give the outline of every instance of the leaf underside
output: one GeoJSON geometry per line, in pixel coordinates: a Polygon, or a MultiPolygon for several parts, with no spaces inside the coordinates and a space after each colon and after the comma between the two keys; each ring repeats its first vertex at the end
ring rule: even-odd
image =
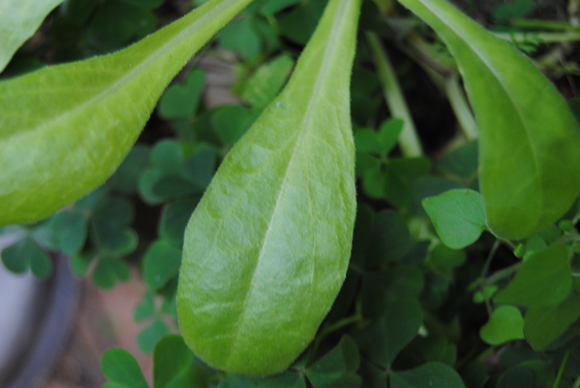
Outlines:
{"type": "Polygon", "coordinates": [[[52,66],[18,78],[0,83],[0,164],[2,171],[0,178],[0,202],[4,210],[0,215],[0,225],[37,221],[76,200],[100,185],[113,173],[133,145],[165,87],[196,51],[251,0],[211,0],[184,17],[133,45],[116,53],[69,64],[52,66]]]}
{"type": "Polygon", "coordinates": [[[356,206],[354,179],[354,149],[349,111],[349,89],[350,71],[354,53],[359,0],[331,0],[315,33],[301,56],[293,75],[285,89],[264,111],[249,131],[228,154],[190,220],[185,235],[184,254],[178,289],[178,312],[182,334],[192,349],[210,365],[231,372],[258,375],[271,374],[285,369],[309,343],[332,304],[344,279],[349,259],[356,206]]]}
{"type": "Polygon", "coordinates": [[[513,239],[521,239],[542,230],[554,222],[567,211],[580,192],[580,129],[564,99],[550,81],[539,72],[527,58],[508,43],[498,39],[444,0],[398,0],[419,16],[437,32],[448,46],[456,61],[463,76],[466,88],[480,128],[480,150],[479,155],[480,183],[487,223],[492,232],[501,237],[513,239]]]}

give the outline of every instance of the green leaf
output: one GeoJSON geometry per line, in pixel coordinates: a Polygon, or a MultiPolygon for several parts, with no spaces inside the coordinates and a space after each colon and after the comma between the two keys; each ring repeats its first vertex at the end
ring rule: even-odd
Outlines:
{"type": "Polygon", "coordinates": [[[261,388],[307,388],[305,380],[302,374],[298,373],[290,372],[285,372],[285,373],[262,379],[257,380],[258,386],[261,388]]]}
{"type": "Polygon", "coordinates": [[[123,161],[115,173],[108,182],[108,185],[112,187],[116,190],[124,194],[131,194],[135,193],[138,187],[138,181],[142,172],[148,164],[150,151],[149,147],[141,145],[136,145],[131,150],[127,156],[123,161]]]}
{"type": "Polygon", "coordinates": [[[504,303],[522,305],[529,307],[549,306],[558,304],[566,299],[572,290],[573,281],[571,272],[568,262],[568,252],[566,246],[557,244],[541,251],[535,252],[524,262],[507,288],[498,293],[494,299],[495,303],[504,303]]]}
{"type": "Polygon", "coordinates": [[[362,311],[364,316],[370,318],[377,318],[383,315],[390,304],[406,297],[418,297],[424,289],[423,273],[415,266],[399,266],[401,267],[391,268],[386,271],[371,272],[367,273],[363,276],[362,291],[362,311]]]}
{"type": "Polygon", "coordinates": [[[261,43],[260,38],[250,19],[244,19],[234,22],[225,27],[219,36],[219,42],[222,47],[240,54],[244,60],[249,60],[257,56],[261,50],[261,43]]]}
{"type": "Polygon", "coordinates": [[[549,80],[523,55],[510,44],[495,37],[444,0],[400,0],[400,2],[426,21],[438,34],[448,46],[460,69],[480,129],[479,154],[480,185],[487,223],[493,233],[503,238],[521,239],[538,232],[557,221],[570,207],[580,192],[580,182],[577,178],[580,174],[580,128],[562,96],[549,80]]]}
{"type": "Polygon", "coordinates": [[[307,369],[306,374],[309,380],[314,388],[323,388],[337,386],[351,387],[356,386],[360,386],[360,377],[353,374],[358,370],[360,363],[360,358],[357,346],[354,340],[350,337],[345,335],[337,346],[328,353],[317,362],[307,369]],[[341,381],[342,385],[337,384],[341,381]]]}
{"type": "Polygon", "coordinates": [[[271,15],[280,11],[290,6],[301,2],[301,0],[267,0],[264,4],[260,10],[261,15],[271,15]]]}
{"type": "Polygon", "coordinates": [[[398,208],[407,208],[413,203],[413,192],[412,188],[413,180],[428,173],[431,167],[430,161],[422,157],[413,158],[401,158],[391,159],[386,163],[383,177],[384,193],[385,198],[393,205],[398,208]]]}
{"type": "Polygon", "coordinates": [[[101,362],[104,375],[110,382],[116,384],[115,386],[121,388],[148,388],[148,385],[143,375],[139,366],[133,356],[125,350],[116,348],[113,348],[106,351],[103,355],[101,362]]]}
{"type": "Polygon", "coordinates": [[[453,189],[435,197],[426,198],[422,202],[424,208],[431,219],[439,236],[444,244],[451,248],[460,249],[465,247],[475,242],[486,229],[485,217],[480,194],[476,191],[465,189],[453,189]]]}
{"type": "Polygon", "coordinates": [[[205,82],[205,72],[200,69],[195,69],[189,76],[184,84],[175,84],[169,87],[165,92],[159,102],[158,111],[160,116],[166,119],[187,118],[193,116],[198,107],[205,82]]]}
{"type": "Polygon", "coordinates": [[[168,242],[163,240],[157,240],[147,251],[143,259],[143,275],[147,283],[152,290],[158,290],[164,286],[172,277],[176,276],[181,264],[181,250],[168,242]]]}
{"type": "Polygon", "coordinates": [[[199,366],[192,364],[194,356],[190,349],[186,345],[182,337],[177,335],[169,335],[161,339],[156,345],[153,356],[153,364],[154,388],[204,388],[208,386],[207,377],[204,372],[199,366]]]}
{"type": "Polygon", "coordinates": [[[99,287],[103,289],[110,289],[114,287],[117,279],[124,281],[129,279],[130,274],[128,265],[123,261],[113,258],[101,258],[93,273],[93,282],[99,287]]]}
{"type": "Polygon", "coordinates": [[[534,373],[530,370],[526,368],[520,367],[516,367],[510,369],[503,374],[499,379],[498,383],[497,388],[529,388],[534,386],[534,373]]]}
{"type": "Polygon", "coordinates": [[[380,155],[386,156],[394,147],[397,143],[399,137],[403,129],[404,121],[400,119],[389,119],[382,124],[377,135],[377,139],[380,145],[380,155]]]}
{"type": "Polygon", "coordinates": [[[374,223],[373,232],[369,243],[371,248],[368,253],[365,263],[367,268],[376,267],[390,262],[394,262],[398,261],[410,250],[412,241],[406,222],[400,214],[391,210],[383,210],[374,216],[374,223]]]}
{"type": "Polygon", "coordinates": [[[524,321],[520,312],[515,306],[500,306],[494,310],[488,322],[480,329],[480,336],[482,340],[491,345],[499,345],[512,340],[524,338],[523,329],[524,321]]]}
{"type": "Polygon", "coordinates": [[[88,222],[86,217],[78,212],[62,211],[50,219],[50,227],[52,231],[53,237],[59,249],[64,253],[71,256],[77,254],[84,246],[87,235],[88,222]]]}
{"type": "Polygon", "coordinates": [[[216,153],[212,148],[200,147],[196,152],[187,158],[183,164],[184,174],[185,178],[186,178],[197,186],[202,190],[206,189],[210,182],[215,170],[217,159],[216,153]]]}
{"type": "Polygon", "coordinates": [[[413,204],[413,212],[418,215],[423,216],[428,216],[422,205],[422,201],[427,198],[437,196],[454,189],[461,189],[465,187],[459,180],[448,179],[430,175],[426,175],[414,179],[412,186],[414,203],[413,204]]]}
{"type": "Polygon", "coordinates": [[[160,319],[156,319],[139,334],[137,338],[137,343],[139,347],[143,352],[147,353],[151,353],[154,349],[159,340],[171,332],[167,325],[162,321],[160,319]]]}
{"type": "Polygon", "coordinates": [[[507,22],[514,18],[525,18],[535,7],[535,3],[531,0],[514,0],[512,4],[501,4],[496,7],[494,11],[494,16],[498,21],[507,22]]]}
{"type": "Polygon", "coordinates": [[[377,365],[387,368],[393,361],[399,352],[416,336],[423,321],[423,313],[420,305],[416,299],[412,298],[405,298],[392,303],[388,304],[382,318],[374,322],[360,333],[356,338],[362,354],[377,365]]]}
{"type": "Polygon", "coordinates": [[[278,18],[278,23],[280,34],[293,42],[300,44],[306,44],[317,26],[324,9],[326,2],[325,0],[309,0],[296,7],[289,12],[284,14],[278,18]]]}
{"type": "Polygon", "coordinates": [[[178,309],[181,331],[188,345],[211,366],[231,372],[258,375],[272,374],[283,370],[299,355],[313,337],[339,291],[348,267],[356,206],[354,179],[354,150],[349,113],[349,80],[355,45],[359,0],[331,0],[319,27],[299,59],[296,69],[281,95],[267,107],[248,132],[227,155],[186,228],[183,261],[179,280],[178,309]]]}
{"type": "Polygon", "coordinates": [[[179,247],[182,247],[184,233],[187,223],[198,203],[201,197],[195,197],[190,199],[180,200],[166,205],[163,210],[159,226],[159,233],[160,237],[179,247]]]}
{"type": "Polygon", "coordinates": [[[134,321],[139,322],[154,315],[156,311],[155,306],[154,298],[154,294],[150,289],[146,293],[143,301],[137,305],[134,315],[134,321]]]}
{"type": "Polygon", "coordinates": [[[457,388],[466,388],[460,377],[452,368],[445,364],[437,362],[430,362],[417,368],[402,372],[394,372],[390,378],[390,388],[421,388],[434,387],[457,388]]]}
{"type": "Polygon", "coordinates": [[[211,118],[211,122],[223,143],[228,146],[232,146],[244,135],[256,118],[248,109],[238,105],[231,106],[224,106],[215,110],[211,118]]]}
{"type": "Polygon", "coordinates": [[[250,0],[211,0],[184,17],[128,48],[113,54],[58,66],[51,66],[24,76],[0,82],[0,166],[7,166],[0,176],[0,202],[5,210],[0,214],[0,225],[31,222],[41,219],[81,197],[101,184],[114,172],[130,149],[150,115],[158,98],[173,77],[202,45],[232,17],[248,4],[250,0]]]}
{"type": "Polygon", "coordinates": [[[442,159],[437,165],[437,169],[444,172],[466,179],[472,178],[477,174],[478,162],[478,142],[475,140],[463,146],[453,150],[442,159]]]}
{"type": "Polygon", "coordinates": [[[524,330],[526,338],[534,350],[539,351],[546,347],[564,333],[568,328],[572,324],[580,317],[580,298],[576,293],[571,293],[568,298],[558,305],[530,308],[527,312],[524,319],[524,330]]]}
{"type": "Polygon", "coordinates": [[[26,272],[30,268],[33,274],[37,277],[43,279],[47,278],[52,273],[52,262],[48,255],[29,237],[25,237],[2,250],[2,261],[8,270],[18,274],[26,272]]]}
{"type": "Polygon", "coordinates": [[[35,0],[3,0],[0,6],[0,40],[2,43],[0,46],[0,72],[6,67],[13,55],[24,42],[33,35],[48,14],[64,0],[47,0],[39,2],[35,0]]]}
{"type": "Polygon", "coordinates": [[[70,262],[71,270],[75,275],[80,277],[85,276],[88,271],[91,264],[95,257],[94,252],[83,252],[85,253],[80,253],[72,257],[70,262]]]}
{"type": "Polygon", "coordinates": [[[244,83],[242,92],[240,93],[240,97],[251,105],[259,109],[263,108],[273,100],[279,93],[287,79],[294,65],[294,61],[289,55],[281,55],[257,69],[255,73],[244,83]]]}

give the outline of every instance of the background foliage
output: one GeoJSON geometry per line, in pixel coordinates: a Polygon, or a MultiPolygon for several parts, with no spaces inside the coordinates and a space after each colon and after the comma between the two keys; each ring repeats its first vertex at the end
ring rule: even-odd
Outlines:
{"type": "MultiPolygon", "coordinates": [[[[462,99],[451,94],[436,70],[454,69],[454,61],[440,39],[401,6],[386,0],[363,3],[351,89],[351,107],[357,152],[358,208],[350,267],[343,288],[312,344],[285,373],[260,380],[210,369],[189,350],[177,332],[176,293],[185,225],[221,161],[286,82],[301,51],[316,26],[327,1],[265,0],[253,2],[187,65],[163,95],[137,144],[107,183],[73,205],[37,224],[4,228],[2,233],[19,233],[22,238],[2,251],[2,263],[15,274],[30,271],[39,278],[50,277],[52,264],[48,251],[62,251],[71,257],[70,266],[77,275],[90,277],[97,286],[107,290],[130,277],[130,266],[139,266],[149,288],[135,311],[135,320],[149,323],[136,339],[142,351],[154,354],[154,387],[427,387],[580,387],[580,357],[579,236],[575,226],[579,218],[578,202],[557,223],[522,241],[500,241],[487,231],[478,184],[477,142],[456,106],[462,99]],[[424,151],[413,155],[396,143],[408,121],[388,108],[383,95],[392,96],[382,75],[381,55],[366,34],[373,33],[392,56],[393,69],[407,102],[424,151]],[[232,90],[240,104],[210,107],[203,96],[209,74],[195,66],[203,54],[233,63],[236,77],[232,90]],[[460,207],[463,217],[458,217],[454,207],[460,207]]],[[[138,40],[189,11],[202,2],[147,0],[67,0],[54,10],[36,34],[14,56],[0,77],[6,79],[46,66],[112,52],[138,40]]],[[[579,16],[572,0],[568,9],[558,4],[548,10],[527,0],[518,0],[482,10],[473,2],[465,2],[464,9],[521,50],[528,52],[568,99],[576,95],[577,56],[573,42],[580,38],[578,29],[567,21],[579,16]]],[[[130,353],[116,348],[103,355],[103,371],[111,387],[147,387],[147,383],[130,353]]],[[[569,103],[578,116],[580,103],[572,98],[569,103]]]]}

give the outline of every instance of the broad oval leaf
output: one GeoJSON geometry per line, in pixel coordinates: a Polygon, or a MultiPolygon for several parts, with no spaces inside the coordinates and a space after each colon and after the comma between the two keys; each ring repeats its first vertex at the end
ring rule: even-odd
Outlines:
{"type": "Polygon", "coordinates": [[[554,222],[567,211],[580,192],[580,129],[564,99],[555,88],[533,65],[527,58],[508,43],[496,38],[444,0],[398,0],[427,22],[445,41],[456,60],[464,79],[465,84],[480,130],[480,185],[488,227],[498,236],[513,239],[522,239],[545,228],[554,222]]]}
{"type": "Polygon", "coordinates": [[[248,4],[251,0],[211,0],[184,17],[133,45],[119,52],[74,63],[49,67],[27,75],[0,83],[0,165],[2,169],[0,176],[0,202],[4,210],[0,215],[0,225],[33,222],[78,199],[105,181],[116,169],[130,149],[143,127],[165,87],[196,51],[229,20],[248,4]]]}
{"type": "Polygon", "coordinates": [[[35,0],[0,0],[0,43],[0,72],[3,70],[19,47],[29,38],[33,35],[48,14],[64,0],[45,0],[41,1],[35,0]]]}
{"type": "Polygon", "coordinates": [[[349,111],[349,81],[355,46],[359,0],[331,0],[317,29],[300,58],[295,71],[284,91],[267,107],[249,131],[228,154],[190,220],[185,234],[183,262],[180,273],[178,295],[178,314],[181,331],[188,345],[211,366],[231,372],[258,375],[273,374],[286,368],[308,344],[333,302],[345,277],[349,259],[356,207],[354,180],[354,148],[349,111]]]}
{"type": "Polygon", "coordinates": [[[482,340],[491,345],[499,345],[512,340],[525,338],[524,337],[523,329],[524,323],[520,310],[513,306],[506,305],[495,308],[488,322],[480,329],[480,336],[482,340]]]}

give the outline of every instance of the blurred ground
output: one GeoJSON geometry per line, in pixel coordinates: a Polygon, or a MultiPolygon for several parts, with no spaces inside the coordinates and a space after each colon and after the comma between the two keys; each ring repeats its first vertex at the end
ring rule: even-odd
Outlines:
{"type": "Polygon", "coordinates": [[[146,286],[138,271],[134,270],[130,281],[126,283],[120,283],[113,289],[109,291],[100,290],[93,285],[90,279],[83,279],[80,304],[71,333],[64,350],[51,376],[44,386],[48,388],[91,388],[102,387],[106,380],[102,374],[100,360],[104,351],[111,347],[121,347],[130,352],[138,361],[148,381],[152,382],[152,360],[150,355],[146,355],[137,348],[136,338],[143,325],[134,322],[133,316],[136,305],[140,302],[146,286]]]}

